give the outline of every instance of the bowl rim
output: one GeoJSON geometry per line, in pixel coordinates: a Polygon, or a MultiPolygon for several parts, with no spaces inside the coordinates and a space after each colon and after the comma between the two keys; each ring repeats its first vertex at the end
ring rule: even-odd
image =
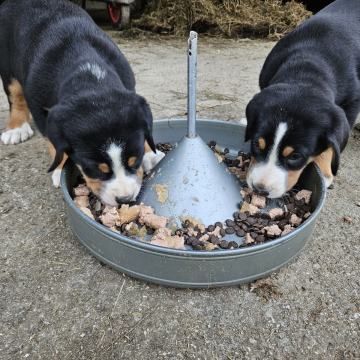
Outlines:
{"type": "MultiPolygon", "coordinates": [[[[61,174],[61,187],[64,199],[67,205],[83,220],[91,227],[104,234],[113,240],[122,242],[125,245],[138,248],[145,251],[155,252],[164,255],[168,255],[201,258],[216,258],[229,257],[264,251],[269,248],[273,248],[284,244],[301,233],[304,228],[315,222],[320,212],[324,205],[326,197],[326,191],[324,179],[318,166],[314,162],[307,166],[314,166],[315,170],[321,181],[320,198],[318,203],[315,209],[306,221],[290,233],[273,240],[268,241],[261,244],[257,244],[247,247],[243,247],[235,249],[223,249],[220,251],[190,250],[175,249],[163,247],[127,237],[119,233],[114,232],[105,226],[92,219],[80,210],[75,204],[67,187],[66,180],[66,174],[73,165],[71,162],[67,161],[61,174]]],[[[226,121],[214,119],[200,118],[196,122],[204,123],[208,122],[231,125],[238,127],[245,127],[244,125],[226,121]]],[[[153,122],[167,123],[174,120],[185,120],[182,118],[174,118],[170,119],[162,119],[156,120],[153,122]]]]}

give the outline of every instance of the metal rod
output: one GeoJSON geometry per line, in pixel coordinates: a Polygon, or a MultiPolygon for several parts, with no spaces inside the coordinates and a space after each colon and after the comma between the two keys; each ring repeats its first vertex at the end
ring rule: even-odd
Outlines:
{"type": "Polygon", "coordinates": [[[197,68],[197,46],[198,34],[191,30],[190,35],[188,42],[188,116],[188,125],[187,138],[196,138],[196,90],[197,68]]]}

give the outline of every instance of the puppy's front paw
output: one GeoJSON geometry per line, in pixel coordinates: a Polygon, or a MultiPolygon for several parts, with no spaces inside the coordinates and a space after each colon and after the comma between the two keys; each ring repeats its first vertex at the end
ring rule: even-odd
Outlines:
{"type": "Polygon", "coordinates": [[[165,153],[162,152],[158,150],[157,149],[156,153],[150,152],[145,153],[143,160],[143,164],[142,162],[144,172],[147,173],[151,171],[165,156],[165,153]]]}
{"type": "Polygon", "coordinates": [[[61,171],[63,170],[59,169],[55,169],[52,174],[51,176],[53,184],[53,185],[55,188],[59,188],[60,187],[61,171]]]}
{"type": "Polygon", "coordinates": [[[34,133],[30,126],[26,121],[22,126],[17,128],[11,129],[4,131],[1,135],[1,141],[6,145],[10,144],[14,145],[27,140],[32,137],[34,133]]]}
{"type": "Polygon", "coordinates": [[[324,180],[326,188],[329,188],[333,183],[334,177],[332,176],[327,177],[327,176],[322,177],[324,178],[324,180]]]}

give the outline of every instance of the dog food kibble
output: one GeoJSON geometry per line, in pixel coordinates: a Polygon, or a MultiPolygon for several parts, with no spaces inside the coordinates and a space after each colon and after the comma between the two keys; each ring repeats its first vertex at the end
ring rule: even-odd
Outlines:
{"type": "Polygon", "coordinates": [[[253,194],[252,197],[251,204],[257,207],[258,208],[264,208],[266,205],[266,198],[262,196],[256,195],[258,194],[253,194]]]}
{"type": "MultiPolygon", "coordinates": [[[[225,249],[233,249],[250,246],[268,241],[290,233],[311,215],[311,200],[312,192],[308,190],[293,190],[284,195],[282,200],[277,201],[277,207],[273,207],[273,202],[253,192],[245,183],[246,173],[250,163],[250,156],[240,151],[237,156],[231,156],[229,149],[223,149],[212,140],[209,145],[219,160],[225,164],[243,186],[240,191],[243,201],[240,209],[233,213],[233,218],[223,219],[224,223],[219,221],[214,224],[203,224],[195,218],[188,216],[180,218],[181,226],[168,225],[170,222],[168,218],[155,214],[154,209],[145,204],[131,205],[122,204],[120,208],[104,206],[96,196],[92,194],[85,184],[81,184],[73,189],[74,201],[81,211],[94,220],[100,222],[115,232],[156,245],[177,249],[191,248],[195,250],[208,251],[221,251],[225,249]],[[239,239],[240,243],[229,239],[234,233],[239,239]],[[265,209],[268,204],[271,210],[265,209]]],[[[168,199],[167,185],[155,184],[158,201],[165,203],[168,199]]],[[[164,143],[157,145],[157,149],[166,153],[173,149],[173,145],[164,143]]],[[[344,216],[344,221],[351,222],[348,218],[344,216]]]]}
{"type": "Polygon", "coordinates": [[[305,204],[309,204],[311,199],[312,192],[308,190],[301,190],[295,195],[295,199],[298,200],[304,200],[305,202],[305,204]]]}
{"type": "Polygon", "coordinates": [[[271,219],[275,219],[280,218],[284,215],[284,213],[283,209],[279,208],[275,208],[271,209],[268,213],[271,219]]]}
{"type": "Polygon", "coordinates": [[[184,249],[184,238],[176,235],[174,237],[171,233],[171,230],[166,228],[161,228],[156,231],[150,242],[152,244],[161,246],[169,248],[180,249],[184,249]]]}

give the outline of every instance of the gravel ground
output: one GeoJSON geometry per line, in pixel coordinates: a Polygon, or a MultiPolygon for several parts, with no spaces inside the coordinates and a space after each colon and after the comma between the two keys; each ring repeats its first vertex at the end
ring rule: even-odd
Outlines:
{"type": "MultiPolygon", "coordinates": [[[[296,261],[265,280],[251,285],[211,290],[179,290],[146,284],[116,272],[101,264],[84,250],[67,227],[61,191],[53,189],[46,170],[50,163],[44,140],[37,134],[31,140],[16,146],[0,146],[0,238],[0,359],[7,359],[319,359],[359,359],[360,309],[359,291],[360,177],[359,157],[360,151],[360,133],[355,130],[342,157],[341,168],[334,189],[330,191],[312,240],[296,261]],[[343,216],[350,216],[354,221],[350,224],[343,222],[343,216]]],[[[202,39],[199,57],[199,115],[230,120],[243,117],[246,104],[257,89],[257,79],[263,61],[274,44],[263,41],[202,39]]],[[[145,40],[122,40],[111,32],[130,61],[136,73],[138,91],[149,100],[156,118],[184,115],[186,104],[186,41],[157,38],[145,40]]],[[[6,97],[0,92],[0,129],[4,128],[7,111],[6,97]]]]}

